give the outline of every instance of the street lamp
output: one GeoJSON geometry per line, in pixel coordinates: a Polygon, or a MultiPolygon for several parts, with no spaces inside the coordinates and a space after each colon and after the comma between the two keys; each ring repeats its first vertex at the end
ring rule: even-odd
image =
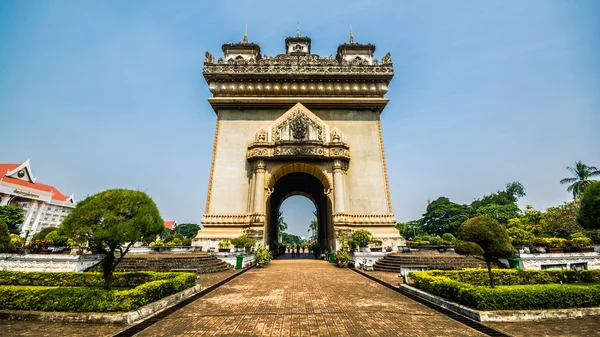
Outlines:
{"type": "Polygon", "coordinates": [[[27,239],[30,232],[32,228],[32,226],[28,226],[26,230],[26,234],[24,240],[25,245],[27,243],[27,239]]]}

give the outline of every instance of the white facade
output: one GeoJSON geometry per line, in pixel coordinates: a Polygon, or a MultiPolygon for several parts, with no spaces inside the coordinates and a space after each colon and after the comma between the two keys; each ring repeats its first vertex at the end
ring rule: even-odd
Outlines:
{"type": "Polygon", "coordinates": [[[21,232],[24,236],[28,230],[31,236],[46,227],[56,227],[60,225],[64,219],[76,206],[74,196],[65,196],[55,187],[37,182],[33,176],[29,160],[22,164],[0,164],[0,206],[4,206],[8,205],[22,208],[24,212],[24,221],[21,225],[21,232]]]}

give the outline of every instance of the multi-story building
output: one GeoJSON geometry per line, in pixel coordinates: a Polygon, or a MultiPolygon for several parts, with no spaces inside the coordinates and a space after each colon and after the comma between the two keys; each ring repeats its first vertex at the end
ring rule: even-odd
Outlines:
{"type": "Polygon", "coordinates": [[[6,164],[0,163],[0,206],[5,206],[7,205],[21,207],[24,211],[24,221],[20,228],[23,235],[28,230],[30,234],[34,234],[47,227],[60,225],[64,219],[72,210],[76,206],[75,200],[73,195],[67,196],[63,194],[55,187],[37,182],[35,177],[33,176],[29,160],[21,164],[6,164]]]}

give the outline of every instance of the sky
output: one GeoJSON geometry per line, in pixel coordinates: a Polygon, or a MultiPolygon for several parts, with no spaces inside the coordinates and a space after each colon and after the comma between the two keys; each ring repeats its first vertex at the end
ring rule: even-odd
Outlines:
{"type": "MultiPolygon", "coordinates": [[[[312,52],[325,56],[335,54],[338,44],[347,42],[351,25],[357,43],[375,43],[377,59],[391,52],[395,74],[386,97],[391,100],[381,116],[393,210],[398,221],[417,219],[425,212],[427,201],[443,196],[462,204],[503,188],[507,182],[520,181],[528,193],[518,204],[544,209],[572,199],[559,180],[570,175],[564,168],[578,160],[600,168],[600,0],[420,1],[158,1],[12,1],[0,0],[0,162],[19,163],[29,159],[38,181],[56,186],[62,193],[80,198],[114,187],[143,190],[153,197],[165,219],[200,223],[206,198],[216,115],[206,100],[211,96],[202,75],[204,52],[221,55],[221,43],[240,41],[247,23],[249,40],[260,44],[262,52],[272,56],[284,52],[284,38],[294,35],[299,22],[301,34],[312,37],[312,52]]],[[[290,233],[306,236],[314,205],[304,197],[291,197],[281,206],[290,233]]]]}

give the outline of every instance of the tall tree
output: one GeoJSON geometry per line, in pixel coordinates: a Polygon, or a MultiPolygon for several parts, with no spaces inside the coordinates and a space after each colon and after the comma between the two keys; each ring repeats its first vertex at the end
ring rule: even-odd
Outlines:
{"type": "Polygon", "coordinates": [[[456,235],[459,226],[473,215],[472,209],[467,205],[459,204],[452,202],[447,197],[440,197],[429,204],[425,214],[423,214],[422,224],[421,228],[426,232],[430,234],[441,235],[445,233],[449,233],[456,235]]]}
{"type": "Polygon", "coordinates": [[[20,230],[18,225],[24,222],[24,216],[23,211],[21,208],[14,206],[0,206],[0,221],[3,221],[8,227],[9,232],[13,234],[19,234],[20,230]]]}
{"type": "Polygon", "coordinates": [[[76,207],[65,219],[60,228],[67,236],[80,242],[87,241],[92,250],[106,255],[102,263],[104,278],[104,289],[110,289],[113,273],[116,267],[136,241],[150,241],[163,231],[164,223],[154,202],[148,195],[143,192],[123,189],[112,189],[90,196],[79,202],[76,207]],[[115,257],[118,251],[119,257],[115,257]]]}
{"type": "Polygon", "coordinates": [[[501,190],[491,194],[483,196],[481,199],[476,199],[471,203],[471,207],[475,210],[488,205],[493,204],[500,205],[504,205],[515,204],[519,198],[525,196],[525,189],[521,183],[517,181],[506,184],[505,190],[501,190]]]}
{"type": "Polygon", "coordinates": [[[591,230],[600,229],[600,182],[594,182],[587,187],[585,192],[581,200],[581,204],[577,219],[578,223],[583,227],[591,230]]]}
{"type": "Polygon", "coordinates": [[[574,200],[583,195],[585,190],[594,180],[591,180],[592,177],[600,176],[600,170],[593,166],[588,166],[584,164],[580,161],[576,161],[574,167],[567,166],[566,169],[575,176],[570,178],[565,178],[559,181],[562,184],[570,184],[567,189],[568,192],[572,192],[574,200]]]}
{"type": "Polygon", "coordinates": [[[507,258],[513,255],[513,249],[505,228],[496,220],[488,217],[478,216],[464,222],[459,229],[455,250],[458,254],[465,255],[469,255],[482,258],[486,262],[490,281],[490,285],[493,289],[495,285],[491,268],[491,261],[498,258],[507,258]]]}
{"type": "Polygon", "coordinates": [[[568,239],[570,239],[572,234],[584,230],[577,222],[577,217],[580,207],[580,202],[577,200],[555,207],[549,207],[544,214],[544,219],[546,223],[547,233],[554,237],[558,237],[568,239]]]}

